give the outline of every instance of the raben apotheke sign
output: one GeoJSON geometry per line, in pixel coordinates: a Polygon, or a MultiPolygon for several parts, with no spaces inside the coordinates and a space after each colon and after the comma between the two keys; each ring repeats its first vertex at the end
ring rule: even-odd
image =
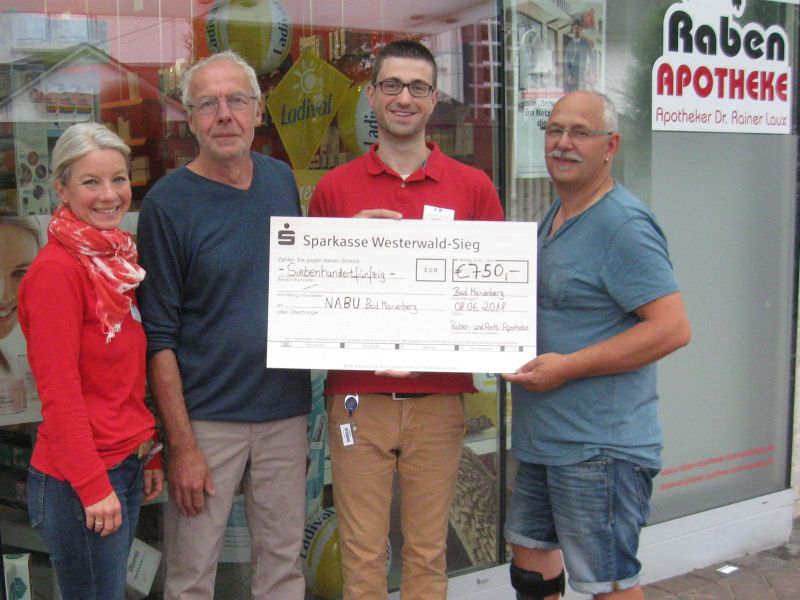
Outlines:
{"type": "Polygon", "coordinates": [[[791,133],[792,92],[791,42],[784,29],[776,25],[765,28],[759,23],[741,21],[747,0],[685,0],[674,4],[667,10],[663,24],[663,52],[652,68],[652,129],[659,131],[688,131],[787,134],[791,133]]]}

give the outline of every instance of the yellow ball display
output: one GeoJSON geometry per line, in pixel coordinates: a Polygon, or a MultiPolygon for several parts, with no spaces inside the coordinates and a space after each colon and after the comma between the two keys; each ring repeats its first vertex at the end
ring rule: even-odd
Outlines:
{"type": "Polygon", "coordinates": [[[377,122],[367,99],[366,92],[370,81],[362,81],[354,84],[350,89],[340,107],[337,117],[341,136],[347,150],[357,156],[368,152],[371,145],[377,142],[377,122]]]}
{"type": "Polygon", "coordinates": [[[330,508],[321,511],[306,524],[301,559],[307,586],[317,596],[326,600],[332,600],[341,595],[343,585],[339,544],[338,525],[334,509],[330,508]]]}
{"type": "MultiPolygon", "coordinates": [[[[334,508],[325,508],[308,521],[305,527],[303,545],[301,552],[301,560],[307,587],[318,597],[325,600],[334,600],[342,595],[343,585],[338,527],[338,523],[334,508]]],[[[388,574],[391,564],[391,546],[387,539],[387,555],[386,570],[388,574]]]]}
{"type": "MultiPolygon", "coordinates": [[[[266,74],[278,67],[288,55],[291,45],[292,31],[288,13],[278,0],[216,0],[208,14],[198,24],[203,30],[201,41],[205,41],[207,51],[211,54],[230,49],[240,55],[260,74],[266,74]]],[[[200,51],[204,50],[200,43],[200,51]]]]}

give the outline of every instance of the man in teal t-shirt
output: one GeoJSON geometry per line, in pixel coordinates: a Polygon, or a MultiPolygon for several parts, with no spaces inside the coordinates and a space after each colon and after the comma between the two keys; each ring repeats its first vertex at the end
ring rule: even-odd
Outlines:
{"type": "Polygon", "coordinates": [[[690,328],[668,256],[666,239],[650,210],[611,178],[611,163],[620,146],[615,108],[604,95],[587,91],[568,94],[555,105],[545,132],[546,163],[559,197],[540,224],[538,246],[537,357],[504,378],[513,384],[514,414],[511,445],[519,463],[505,534],[513,549],[512,583],[520,600],[556,599],[564,589],[564,563],[570,574],[570,587],[603,600],[635,600],[643,598],[639,585],[638,538],[647,516],[653,477],[660,467],[661,432],[658,420],[655,361],[689,342],[690,328]]]}

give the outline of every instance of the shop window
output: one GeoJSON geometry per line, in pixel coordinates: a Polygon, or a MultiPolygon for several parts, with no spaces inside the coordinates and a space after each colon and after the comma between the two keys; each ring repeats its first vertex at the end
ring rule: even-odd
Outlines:
{"type": "MultiPolygon", "coordinates": [[[[242,54],[257,71],[265,110],[252,149],[287,162],[293,168],[304,208],[323,173],[365,152],[376,137],[375,121],[364,99],[374,55],[387,41],[410,37],[426,44],[437,58],[441,97],[426,133],[447,154],[496,176],[499,162],[498,126],[503,97],[501,82],[502,47],[494,2],[450,1],[446,7],[423,2],[403,3],[346,0],[336,3],[302,0],[178,0],[135,0],[123,3],[100,0],[21,0],[13,12],[0,13],[0,28],[13,33],[0,44],[0,247],[6,253],[5,233],[20,240],[18,261],[27,263],[46,239],[48,216],[58,202],[49,182],[51,148],[64,128],[77,121],[100,121],[113,129],[131,146],[132,212],[122,225],[135,232],[137,210],[150,187],[165,174],[190,162],[198,152],[181,103],[179,78],[196,59],[227,46],[242,54]]],[[[477,393],[465,398],[468,432],[450,521],[448,567],[453,573],[492,566],[505,559],[500,535],[501,475],[505,450],[494,374],[475,374],[477,393]]],[[[54,586],[44,547],[28,526],[25,514],[25,473],[41,409],[26,357],[25,345],[12,309],[7,327],[0,325],[0,366],[4,376],[0,382],[0,529],[4,551],[32,553],[26,572],[36,598],[54,598],[54,586]]],[[[308,536],[318,542],[331,533],[329,520],[333,513],[324,436],[321,382],[318,378],[310,423],[311,441],[307,496],[308,536]]],[[[230,517],[218,572],[216,598],[249,598],[249,537],[241,503],[236,503],[230,517]]],[[[342,587],[337,575],[338,550],[332,541],[322,553],[304,557],[309,598],[335,598],[342,587]]],[[[151,564],[159,565],[164,497],[142,508],[138,537],[144,574],[151,564]]],[[[393,507],[389,585],[396,588],[402,563],[398,506],[393,507]]],[[[139,582],[137,597],[161,598],[163,569],[139,582]]]]}
{"type": "MultiPolygon", "coordinates": [[[[789,99],[786,113],[794,112],[794,124],[768,117],[757,96],[746,97],[725,116],[710,110],[706,119],[717,118],[717,127],[692,128],[689,119],[667,130],[653,120],[653,66],[665,52],[665,15],[671,6],[690,12],[692,2],[626,0],[611,2],[600,0],[565,3],[526,1],[505,3],[506,53],[507,214],[511,220],[540,220],[556,197],[544,167],[543,130],[554,102],[573,86],[604,92],[618,106],[622,146],[614,161],[613,176],[652,208],[669,240],[671,257],[693,328],[692,344],[662,361],[659,367],[660,410],[664,431],[663,470],[655,482],[651,524],[784,489],[787,483],[792,370],[791,366],[796,242],[795,220],[797,133],[796,97],[789,99]],[[526,38],[546,28],[556,36],[553,57],[535,61],[540,67],[531,78],[526,38]],[[575,44],[577,31],[585,42],[581,51],[575,44]],[[780,121],[782,130],[771,126],[780,121]]],[[[797,64],[798,8],[785,3],[751,0],[747,2],[703,3],[708,13],[694,13],[692,39],[701,45],[699,31],[717,31],[724,16],[739,31],[781,31],[793,42],[794,56],[785,64],[797,64]]],[[[756,69],[745,51],[728,50],[733,69],[756,69]]],[[[698,65],[723,55],[714,33],[712,47],[700,56],[698,65]]],[[[717,110],[732,88],[713,91],[717,110]]],[[[677,120],[694,105],[686,99],[684,113],[675,109],[677,120]]],[[[771,65],[779,74],[787,65],[771,65]]]]}

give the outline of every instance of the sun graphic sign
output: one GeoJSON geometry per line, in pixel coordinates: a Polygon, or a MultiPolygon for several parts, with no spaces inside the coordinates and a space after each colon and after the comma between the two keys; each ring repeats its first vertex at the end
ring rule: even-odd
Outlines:
{"type": "Polygon", "coordinates": [[[312,53],[308,52],[302,54],[271,94],[267,102],[267,106],[294,169],[306,169],[310,163],[341,104],[351,84],[350,79],[312,53]]]}

